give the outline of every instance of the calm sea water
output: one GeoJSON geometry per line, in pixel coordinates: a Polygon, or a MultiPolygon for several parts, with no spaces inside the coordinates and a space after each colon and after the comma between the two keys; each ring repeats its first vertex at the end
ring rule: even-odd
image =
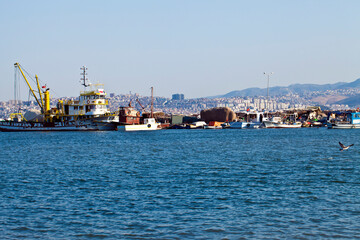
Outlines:
{"type": "Polygon", "coordinates": [[[117,132],[15,133],[0,133],[1,149],[0,156],[0,239],[285,239],[301,239],[360,238],[360,130],[332,130],[321,129],[265,129],[243,130],[167,130],[152,132],[123,133],[117,132]],[[354,143],[356,145],[343,153],[339,151],[339,140],[346,144],[354,143]]]}

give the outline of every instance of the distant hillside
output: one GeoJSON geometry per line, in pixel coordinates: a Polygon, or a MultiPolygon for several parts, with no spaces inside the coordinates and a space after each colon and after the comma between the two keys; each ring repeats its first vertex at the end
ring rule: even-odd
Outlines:
{"type": "MultiPolygon", "coordinates": [[[[269,95],[274,96],[285,95],[289,93],[299,94],[303,94],[307,92],[317,91],[324,92],[322,91],[333,90],[345,89],[354,88],[360,88],[360,78],[353,82],[347,83],[343,82],[339,82],[334,84],[326,84],[322,85],[318,84],[293,84],[286,87],[280,87],[278,86],[269,88],[269,95]]],[[[224,95],[216,96],[217,97],[244,97],[267,96],[267,88],[248,88],[248,89],[232,91],[224,95]]]]}
{"type": "Polygon", "coordinates": [[[335,102],[338,104],[340,104],[349,105],[351,107],[359,107],[360,105],[360,95],[356,95],[351,97],[335,102]]]}

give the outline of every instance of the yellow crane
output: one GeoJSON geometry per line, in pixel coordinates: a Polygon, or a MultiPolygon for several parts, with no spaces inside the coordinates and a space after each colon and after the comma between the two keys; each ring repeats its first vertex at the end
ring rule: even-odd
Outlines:
{"type": "Polygon", "coordinates": [[[28,86],[32,94],[36,100],[38,104],[41,109],[41,111],[44,115],[45,116],[45,120],[48,120],[50,117],[50,98],[49,89],[46,89],[45,92],[42,93],[37,75],[35,75],[36,80],[37,84],[38,92],[39,92],[40,100],[39,99],[36,95],[34,91],[26,77],[19,63],[15,63],[14,66],[19,69],[20,72],[28,86]],[[44,97],[42,96],[43,94],[44,96],[44,97]]]}

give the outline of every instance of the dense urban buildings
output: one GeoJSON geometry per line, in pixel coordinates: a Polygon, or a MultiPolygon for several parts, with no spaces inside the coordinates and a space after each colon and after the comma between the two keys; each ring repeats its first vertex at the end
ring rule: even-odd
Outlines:
{"type": "Polygon", "coordinates": [[[172,96],[172,100],[184,100],[184,94],[173,94],[172,96]]]}
{"type": "MultiPolygon", "coordinates": [[[[307,98],[306,97],[292,94],[276,97],[272,97],[268,100],[264,97],[242,97],[220,98],[206,98],[184,99],[175,99],[177,100],[161,97],[154,97],[154,110],[158,112],[163,112],[166,114],[184,114],[186,115],[199,114],[201,110],[217,107],[228,107],[237,112],[249,110],[264,111],[278,111],[290,109],[302,109],[316,105],[307,98]]],[[[135,108],[141,111],[150,111],[151,97],[142,97],[137,94],[127,94],[121,95],[109,94],[109,106],[111,111],[116,111],[121,106],[127,106],[131,103],[135,108]]],[[[35,101],[17,101],[12,100],[4,102],[0,102],[0,118],[8,118],[11,113],[20,111],[24,112],[29,109],[39,109],[35,101]]],[[[349,105],[333,104],[325,104],[320,107],[332,110],[342,110],[349,109],[349,105]]],[[[52,99],[51,103],[52,107],[55,107],[58,99],[52,99]]]]}

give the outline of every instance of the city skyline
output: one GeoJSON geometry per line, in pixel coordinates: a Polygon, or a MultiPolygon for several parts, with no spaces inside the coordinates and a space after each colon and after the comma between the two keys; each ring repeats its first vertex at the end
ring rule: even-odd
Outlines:
{"type": "MultiPolygon", "coordinates": [[[[357,66],[359,47],[356,41],[360,36],[355,24],[360,20],[357,12],[360,2],[356,1],[311,1],[291,2],[279,1],[184,1],[180,2],[154,1],[139,1],[135,2],[119,1],[110,1],[99,3],[94,1],[74,2],[69,1],[55,2],[38,1],[0,2],[0,29],[3,34],[0,40],[0,67],[1,101],[13,99],[13,63],[18,62],[31,74],[36,75],[56,93],[55,97],[66,96],[76,96],[82,88],[80,84],[80,68],[84,65],[88,66],[89,80],[94,83],[103,82],[107,91],[125,94],[131,92],[150,96],[150,86],[155,87],[155,95],[169,97],[175,93],[182,93],[188,98],[214,96],[251,87],[266,88],[267,80],[262,72],[275,72],[270,78],[270,86],[286,86],[297,83],[319,83],[352,82],[360,76],[360,70],[357,66]]],[[[27,99],[27,91],[21,97],[27,99]]]]}

